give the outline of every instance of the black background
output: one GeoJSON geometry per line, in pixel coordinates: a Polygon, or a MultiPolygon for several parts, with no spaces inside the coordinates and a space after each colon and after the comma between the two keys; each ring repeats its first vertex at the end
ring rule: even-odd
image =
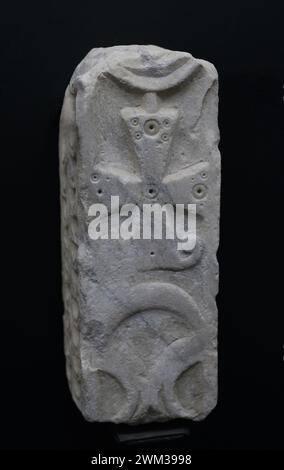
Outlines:
{"type": "MultiPolygon", "coordinates": [[[[2,229],[5,239],[2,243],[1,349],[0,447],[6,449],[90,449],[96,451],[113,445],[111,428],[105,424],[91,424],[84,421],[71,399],[65,377],[63,349],[60,248],[58,154],[58,122],[65,88],[75,67],[91,48],[121,44],[154,44],[171,49],[191,52],[194,56],[212,61],[219,72],[220,84],[219,124],[221,133],[222,179],[221,234],[218,256],[220,264],[219,323],[219,404],[204,422],[190,424],[189,449],[283,449],[284,387],[284,342],[282,232],[283,206],[283,12],[280,1],[223,1],[149,2],[57,1],[28,1],[22,2],[9,1],[1,10],[1,87],[2,139],[1,143],[2,229]]],[[[167,450],[175,447],[167,443],[167,450]]]]}

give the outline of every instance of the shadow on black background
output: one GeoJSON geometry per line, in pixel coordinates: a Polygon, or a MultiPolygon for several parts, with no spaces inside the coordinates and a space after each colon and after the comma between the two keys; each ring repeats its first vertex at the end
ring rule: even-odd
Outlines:
{"type": "MultiPolygon", "coordinates": [[[[154,44],[171,49],[191,52],[194,56],[212,61],[219,72],[220,84],[219,124],[221,133],[222,177],[221,234],[218,257],[220,265],[219,322],[219,404],[204,422],[189,424],[190,436],[182,445],[195,449],[283,449],[284,344],[282,243],[283,193],[283,13],[279,5],[266,2],[214,2],[138,3],[114,2],[110,4],[87,1],[81,3],[62,1],[10,3],[2,9],[1,72],[2,148],[2,229],[5,239],[2,245],[1,356],[1,449],[118,449],[112,425],[86,423],[71,400],[65,377],[62,323],[58,157],[57,145],[59,116],[65,88],[75,67],[91,48],[121,44],[154,44]]],[[[175,441],[161,443],[162,449],[175,449],[175,441]]]]}

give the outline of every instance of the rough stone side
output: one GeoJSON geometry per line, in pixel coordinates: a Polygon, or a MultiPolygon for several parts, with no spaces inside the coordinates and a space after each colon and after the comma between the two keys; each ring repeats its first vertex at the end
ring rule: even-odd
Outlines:
{"type": "Polygon", "coordinates": [[[217,72],[211,63],[194,58],[188,53],[170,51],[153,46],[118,46],[104,49],[93,49],[78,66],[66,91],[60,125],[60,160],[63,282],[65,347],[67,375],[73,398],[86,419],[93,421],[110,421],[136,424],[177,418],[202,419],[214,408],[217,398],[217,313],[215,298],[218,288],[218,266],[216,257],[219,235],[220,156],[218,149],[219,134],[217,121],[218,95],[217,72]],[[110,209],[111,195],[120,195],[120,204],[133,203],[142,207],[143,203],[197,204],[197,242],[194,250],[187,252],[177,251],[177,240],[91,240],[88,235],[88,208],[96,202],[103,203],[110,209]]]}

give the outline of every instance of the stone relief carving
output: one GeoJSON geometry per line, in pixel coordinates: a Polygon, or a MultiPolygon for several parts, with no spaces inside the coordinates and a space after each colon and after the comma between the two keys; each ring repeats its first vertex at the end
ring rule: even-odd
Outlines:
{"type": "Polygon", "coordinates": [[[86,419],[93,421],[109,421],[135,424],[179,418],[201,420],[214,408],[217,398],[217,311],[215,301],[218,285],[218,266],[216,258],[219,236],[220,158],[218,148],[219,135],[217,120],[218,94],[217,72],[210,63],[193,57],[187,53],[170,51],[153,46],[119,46],[92,50],[76,69],[66,91],[60,125],[60,161],[62,224],[62,259],[66,371],[73,398],[86,419]],[[175,204],[196,204],[197,242],[193,250],[177,250],[177,239],[92,240],[88,235],[89,207],[95,203],[103,203],[111,213],[111,198],[119,194],[119,204],[135,204],[141,208],[144,203],[175,204]]]}

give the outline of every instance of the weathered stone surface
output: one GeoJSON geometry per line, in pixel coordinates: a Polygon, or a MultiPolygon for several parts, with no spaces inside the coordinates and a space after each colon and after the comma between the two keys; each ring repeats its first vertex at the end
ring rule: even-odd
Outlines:
{"type": "Polygon", "coordinates": [[[215,257],[218,243],[220,164],[218,145],[219,136],[217,120],[218,95],[216,70],[211,63],[194,58],[188,53],[168,51],[154,46],[119,46],[103,49],[93,49],[78,66],[66,91],[60,126],[60,166],[61,188],[63,278],[65,347],[67,374],[73,398],[87,420],[138,423],[167,420],[182,417],[197,420],[204,418],[216,404],[217,394],[217,314],[215,299],[218,287],[218,265],[215,257]],[[197,203],[197,242],[194,250],[187,252],[177,251],[177,240],[91,240],[88,234],[88,208],[97,201],[110,208],[110,195],[119,195],[121,204],[129,203],[142,204],[152,202],[179,204],[197,203]]]}

